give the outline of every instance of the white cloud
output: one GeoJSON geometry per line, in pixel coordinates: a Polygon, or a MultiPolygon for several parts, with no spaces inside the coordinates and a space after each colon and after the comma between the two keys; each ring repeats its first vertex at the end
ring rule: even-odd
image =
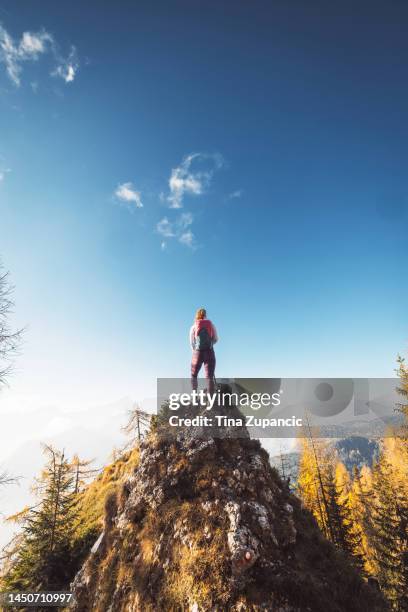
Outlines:
{"type": "MultiPolygon", "coordinates": [[[[206,192],[212,180],[214,173],[222,167],[224,163],[223,157],[219,154],[192,153],[184,157],[180,165],[172,169],[168,182],[169,190],[167,194],[162,192],[158,194],[159,201],[170,203],[170,208],[179,209],[183,207],[183,201],[186,195],[199,196],[206,192]]],[[[166,251],[169,241],[177,242],[192,249],[198,248],[196,238],[191,228],[194,220],[193,214],[189,211],[183,212],[179,211],[178,216],[163,216],[156,224],[154,232],[160,236],[160,249],[166,251]]],[[[118,185],[115,194],[116,198],[129,204],[134,202],[138,208],[143,206],[140,192],[135,189],[131,182],[127,182],[118,185]]],[[[234,192],[233,197],[240,197],[241,192],[234,192]]]]}
{"type": "Polygon", "coordinates": [[[182,213],[176,223],[176,224],[180,229],[184,229],[193,224],[193,217],[192,213],[186,212],[187,213],[182,213]]]}
{"type": "Polygon", "coordinates": [[[179,238],[179,242],[182,244],[191,248],[195,248],[195,237],[191,230],[188,230],[188,231],[181,234],[179,238]]]}
{"type": "Polygon", "coordinates": [[[210,155],[199,153],[193,153],[186,156],[178,167],[172,169],[169,181],[169,186],[170,194],[167,199],[170,203],[170,208],[181,208],[183,204],[184,195],[192,195],[197,196],[203,194],[210,183],[215,170],[220,168],[223,164],[223,159],[221,155],[217,154],[210,155]]]}
{"type": "Polygon", "coordinates": [[[141,199],[141,195],[140,191],[136,190],[131,182],[127,182],[125,183],[119,184],[115,192],[116,198],[128,204],[134,204],[136,208],[142,208],[143,204],[141,199]]]}
{"type": "MultiPolygon", "coordinates": [[[[176,238],[180,243],[191,248],[195,248],[196,244],[195,237],[191,229],[187,229],[193,224],[193,215],[190,213],[182,213],[176,220],[171,223],[167,217],[162,218],[158,223],[155,230],[162,236],[168,239],[176,238]]],[[[167,242],[162,242],[161,245],[163,251],[167,246],[167,242]]]]}
{"type": "Polygon", "coordinates": [[[9,34],[4,27],[0,24],[0,63],[4,64],[7,73],[9,77],[17,87],[21,85],[21,80],[22,66],[24,62],[33,62],[38,61],[40,57],[50,53],[57,64],[57,66],[52,74],[63,78],[66,83],[73,81],[79,66],[76,50],[73,46],[67,59],[63,58],[58,51],[58,47],[52,35],[44,30],[37,32],[31,32],[27,31],[22,34],[20,41],[15,41],[9,34]]]}
{"type": "Polygon", "coordinates": [[[51,35],[44,31],[38,33],[24,32],[22,36],[21,40],[19,44],[19,52],[20,56],[32,59],[36,59],[42,54],[46,52],[48,43],[53,43],[53,39],[51,35]]]}
{"type": "MultiPolygon", "coordinates": [[[[211,183],[214,173],[222,167],[224,163],[223,157],[219,154],[192,153],[184,157],[180,165],[172,169],[168,182],[169,190],[166,200],[170,203],[170,208],[179,209],[183,207],[185,196],[200,196],[205,193],[211,183]]],[[[197,248],[196,238],[190,226],[193,224],[193,215],[189,212],[184,212],[172,222],[166,216],[157,224],[156,230],[162,237],[174,239],[183,245],[193,249],[197,248]]],[[[160,193],[159,197],[162,202],[165,196],[160,193]]]]}
{"type": "Polygon", "coordinates": [[[3,26],[0,25],[0,61],[5,65],[7,73],[16,86],[19,86],[21,82],[20,76],[22,71],[22,63],[26,61],[37,61],[41,55],[47,52],[49,47],[53,44],[53,37],[45,31],[35,33],[29,32],[24,32],[19,43],[15,43],[13,39],[8,33],[3,26]]]}
{"type": "Polygon", "coordinates": [[[79,63],[77,53],[75,47],[71,47],[70,53],[67,59],[59,58],[59,62],[56,68],[52,74],[61,78],[67,83],[73,82],[79,67],[79,63]]]}
{"type": "Polygon", "coordinates": [[[237,199],[242,197],[243,191],[241,190],[237,190],[232,192],[228,195],[228,199],[237,199]]]}
{"type": "Polygon", "coordinates": [[[158,233],[163,236],[167,238],[170,238],[175,236],[175,234],[173,230],[173,224],[169,221],[167,217],[165,217],[159,221],[156,227],[158,233]]]}

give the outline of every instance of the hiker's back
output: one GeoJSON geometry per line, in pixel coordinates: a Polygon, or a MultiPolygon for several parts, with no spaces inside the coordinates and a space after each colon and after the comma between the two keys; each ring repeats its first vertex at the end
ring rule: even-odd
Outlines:
{"type": "Polygon", "coordinates": [[[216,329],[212,321],[206,318],[206,310],[202,308],[197,311],[194,322],[190,330],[190,343],[192,351],[191,374],[192,387],[195,391],[198,387],[197,377],[202,366],[204,363],[205,374],[208,384],[209,393],[214,391],[214,386],[216,359],[213,345],[218,341],[218,337],[216,329]]]}
{"type": "Polygon", "coordinates": [[[195,350],[202,351],[211,349],[213,346],[214,337],[213,326],[211,321],[207,319],[196,320],[195,327],[195,350]]]}

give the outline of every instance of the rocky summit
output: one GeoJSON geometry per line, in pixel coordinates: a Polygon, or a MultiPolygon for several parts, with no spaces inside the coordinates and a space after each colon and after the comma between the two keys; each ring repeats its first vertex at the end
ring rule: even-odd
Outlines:
{"type": "Polygon", "coordinates": [[[349,561],[323,537],[313,518],[270,465],[268,455],[257,440],[251,440],[244,429],[235,437],[214,432],[210,437],[199,428],[178,431],[177,435],[169,436],[158,423],[140,445],[140,462],[118,492],[106,499],[104,529],[72,584],[75,601],[70,609],[76,612],[121,612],[186,610],[195,611],[212,611],[349,612],[378,611],[387,609],[376,588],[362,580],[349,561]]]}

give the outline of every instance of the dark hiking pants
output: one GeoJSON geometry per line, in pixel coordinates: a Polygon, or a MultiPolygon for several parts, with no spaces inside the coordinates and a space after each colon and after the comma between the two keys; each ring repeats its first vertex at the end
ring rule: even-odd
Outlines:
{"type": "Polygon", "coordinates": [[[207,350],[193,351],[191,366],[191,378],[193,390],[197,390],[198,386],[197,378],[203,363],[204,365],[205,376],[208,384],[208,392],[213,394],[215,386],[214,383],[214,378],[216,362],[215,354],[213,349],[205,349],[207,350]]]}

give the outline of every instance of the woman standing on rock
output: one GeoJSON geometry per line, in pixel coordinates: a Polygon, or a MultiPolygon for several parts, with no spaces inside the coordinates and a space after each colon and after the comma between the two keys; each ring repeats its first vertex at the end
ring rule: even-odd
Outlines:
{"type": "Polygon", "coordinates": [[[197,390],[198,384],[197,378],[202,365],[204,364],[205,376],[207,380],[209,393],[214,393],[214,379],[216,360],[213,345],[218,341],[218,337],[216,329],[213,323],[207,317],[206,309],[202,308],[196,311],[195,321],[190,330],[190,344],[193,352],[191,366],[191,378],[193,390],[197,390]]]}

